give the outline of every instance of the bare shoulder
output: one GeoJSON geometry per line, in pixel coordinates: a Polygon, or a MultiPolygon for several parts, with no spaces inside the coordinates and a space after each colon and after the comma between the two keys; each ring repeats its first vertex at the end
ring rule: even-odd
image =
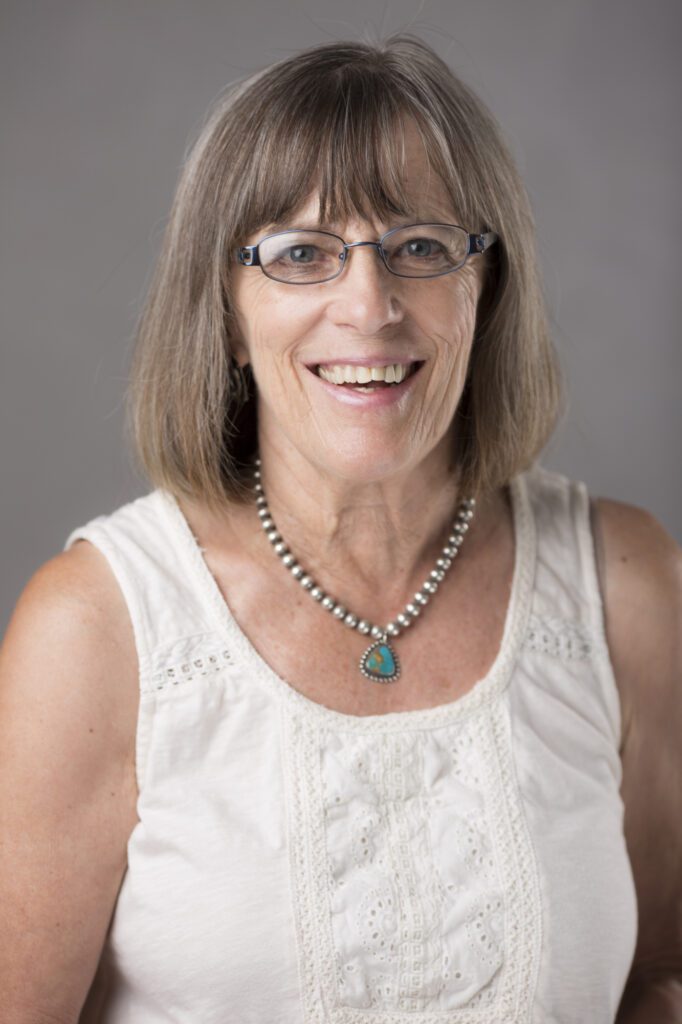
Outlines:
{"type": "Polygon", "coordinates": [[[626,729],[635,705],[642,699],[653,696],[653,689],[672,683],[680,665],[680,637],[682,630],[682,550],[664,527],[651,513],[632,505],[600,498],[592,502],[592,519],[599,577],[604,604],[607,638],[616,679],[622,694],[626,729]]]}
{"type": "Polygon", "coordinates": [[[20,662],[26,686],[38,686],[45,695],[51,687],[60,685],[62,672],[32,673],[31,666],[61,665],[67,667],[72,679],[87,675],[91,683],[78,689],[70,688],[70,700],[93,700],[93,707],[106,705],[124,707],[126,703],[116,699],[126,693],[135,697],[137,690],[137,658],[132,627],[123,595],[105,557],[88,541],[79,540],[67,551],[61,552],[43,564],[29,580],[20,596],[7,629],[0,655],[6,667],[8,663],[20,662]],[[108,675],[119,680],[114,688],[95,685],[97,680],[103,681],[108,675]]]}
{"type": "Polygon", "coordinates": [[[678,676],[682,656],[682,549],[652,513],[635,506],[604,498],[596,498],[590,503],[599,579],[604,605],[607,640],[624,709],[624,730],[627,734],[634,710],[641,702],[660,697],[664,687],[679,686],[678,676]]]}
{"type": "Polygon", "coordinates": [[[654,984],[673,984],[682,971],[682,876],[678,868],[682,857],[682,789],[673,782],[682,776],[682,747],[678,739],[682,733],[682,549],[652,514],[639,508],[606,499],[595,500],[592,513],[600,581],[604,600],[607,640],[621,697],[623,728],[621,749],[622,775],[621,792],[624,808],[624,832],[637,895],[639,935],[622,1005],[627,1008],[654,984]]]}
{"type": "Polygon", "coordinates": [[[104,556],[88,541],[78,541],[72,548],[49,559],[32,575],[18,599],[0,650],[0,705],[3,735],[10,731],[21,747],[16,756],[20,759],[28,743],[36,744],[46,759],[69,759],[71,781],[76,785],[79,769],[90,780],[95,766],[107,773],[109,760],[126,772],[134,763],[134,746],[139,696],[137,658],[132,627],[123,594],[104,556]]]}
{"type": "Polygon", "coordinates": [[[125,868],[127,842],[136,822],[135,740],[137,713],[137,672],[134,639],[124,599],[104,557],[85,540],[44,563],[29,580],[16,605],[0,651],[0,804],[3,821],[3,842],[0,848],[0,903],[3,907],[3,941],[0,945],[0,975],[4,1006],[12,1020],[76,1020],[94,974],[125,868]]]}

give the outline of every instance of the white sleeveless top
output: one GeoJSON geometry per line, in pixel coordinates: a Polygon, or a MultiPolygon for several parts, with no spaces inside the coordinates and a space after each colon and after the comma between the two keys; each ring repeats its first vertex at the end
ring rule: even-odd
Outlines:
{"type": "Polygon", "coordinates": [[[457,701],[433,708],[363,717],[337,712],[305,698],[269,668],[236,624],[176,501],[158,489],[71,532],[64,547],[86,537],[106,556],[125,597],[132,619],[140,666],[141,699],[137,737],[138,815],[128,846],[128,863],[98,972],[80,1021],[104,1024],[576,1024],[613,1022],[632,960],[638,923],[634,887],[622,829],[619,700],[605,639],[585,485],[536,465],[511,482],[516,545],[515,570],[501,648],[489,673],[457,701]]]}

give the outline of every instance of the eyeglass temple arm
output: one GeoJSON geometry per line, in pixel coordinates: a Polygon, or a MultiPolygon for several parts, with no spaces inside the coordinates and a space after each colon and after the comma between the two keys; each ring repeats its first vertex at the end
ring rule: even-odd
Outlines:
{"type": "Polygon", "coordinates": [[[236,251],[236,257],[239,264],[246,266],[260,266],[260,260],[257,245],[239,247],[236,251]]]}
{"type": "Polygon", "coordinates": [[[488,232],[480,234],[468,234],[469,245],[467,255],[479,254],[484,252],[497,241],[499,236],[494,232],[488,232]]]}

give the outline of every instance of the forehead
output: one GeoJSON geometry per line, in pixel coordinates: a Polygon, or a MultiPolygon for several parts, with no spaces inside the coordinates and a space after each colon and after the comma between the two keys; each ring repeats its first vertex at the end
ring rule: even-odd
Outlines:
{"type": "MultiPolygon", "coordinates": [[[[428,157],[425,141],[415,126],[408,121],[403,132],[399,164],[395,170],[402,183],[409,207],[405,215],[393,217],[394,224],[409,222],[440,220],[451,223],[459,223],[449,192],[441,178],[432,167],[428,157]]],[[[323,221],[320,216],[320,195],[319,188],[316,184],[302,203],[289,213],[284,220],[270,223],[266,229],[275,230],[291,226],[306,227],[321,227],[338,230],[362,223],[361,214],[355,214],[344,223],[323,221]]],[[[393,225],[375,218],[371,222],[374,228],[379,231],[393,225]]]]}

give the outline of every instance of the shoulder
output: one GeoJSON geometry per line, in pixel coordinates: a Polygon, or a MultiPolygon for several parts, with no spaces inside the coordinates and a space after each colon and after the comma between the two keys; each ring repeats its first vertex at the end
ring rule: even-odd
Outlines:
{"type": "Polygon", "coordinates": [[[673,781],[682,777],[682,748],[679,739],[682,729],[682,550],[653,515],[639,508],[606,499],[595,499],[591,508],[604,605],[607,640],[621,698],[623,727],[621,748],[624,831],[637,895],[638,911],[638,939],[626,993],[673,976],[682,963],[682,877],[679,870],[679,854],[682,849],[682,791],[673,781]]]}
{"type": "Polygon", "coordinates": [[[40,566],[30,578],[19,598],[8,631],[8,638],[15,630],[34,625],[51,632],[53,641],[60,637],[68,644],[69,639],[85,641],[86,645],[94,648],[104,639],[115,645],[121,656],[130,656],[134,651],[133,637],[125,600],[108,562],[101,552],[89,541],[80,539],[68,549],[56,555],[40,566]]]}
{"type": "Polygon", "coordinates": [[[76,717],[112,726],[106,731],[111,740],[129,748],[137,709],[137,658],[132,627],[124,597],[104,556],[88,541],[76,541],[72,547],[48,560],[31,576],[18,600],[7,629],[0,653],[0,679],[4,701],[40,701],[47,714],[65,702],[76,717]]]}
{"type": "Polygon", "coordinates": [[[126,622],[126,606],[103,557],[88,542],[79,542],[39,567],[19,597],[0,651],[0,803],[3,820],[3,842],[0,854],[0,900],[10,956],[1,957],[7,1010],[23,1020],[43,1018],[46,1006],[51,1020],[75,1020],[93,976],[125,868],[127,843],[136,821],[135,745],[138,693],[132,626],[126,622]],[[59,879],[59,885],[44,885],[46,879],[59,879]]]}
{"type": "Polygon", "coordinates": [[[637,707],[668,689],[681,688],[679,676],[682,666],[682,548],[651,513],[635,506],[604,498],[593,498],[591,502],[591,516],[599,580],[603,599],[607,640],[623,706],[624,733],[627,734],[637,707]]]}

